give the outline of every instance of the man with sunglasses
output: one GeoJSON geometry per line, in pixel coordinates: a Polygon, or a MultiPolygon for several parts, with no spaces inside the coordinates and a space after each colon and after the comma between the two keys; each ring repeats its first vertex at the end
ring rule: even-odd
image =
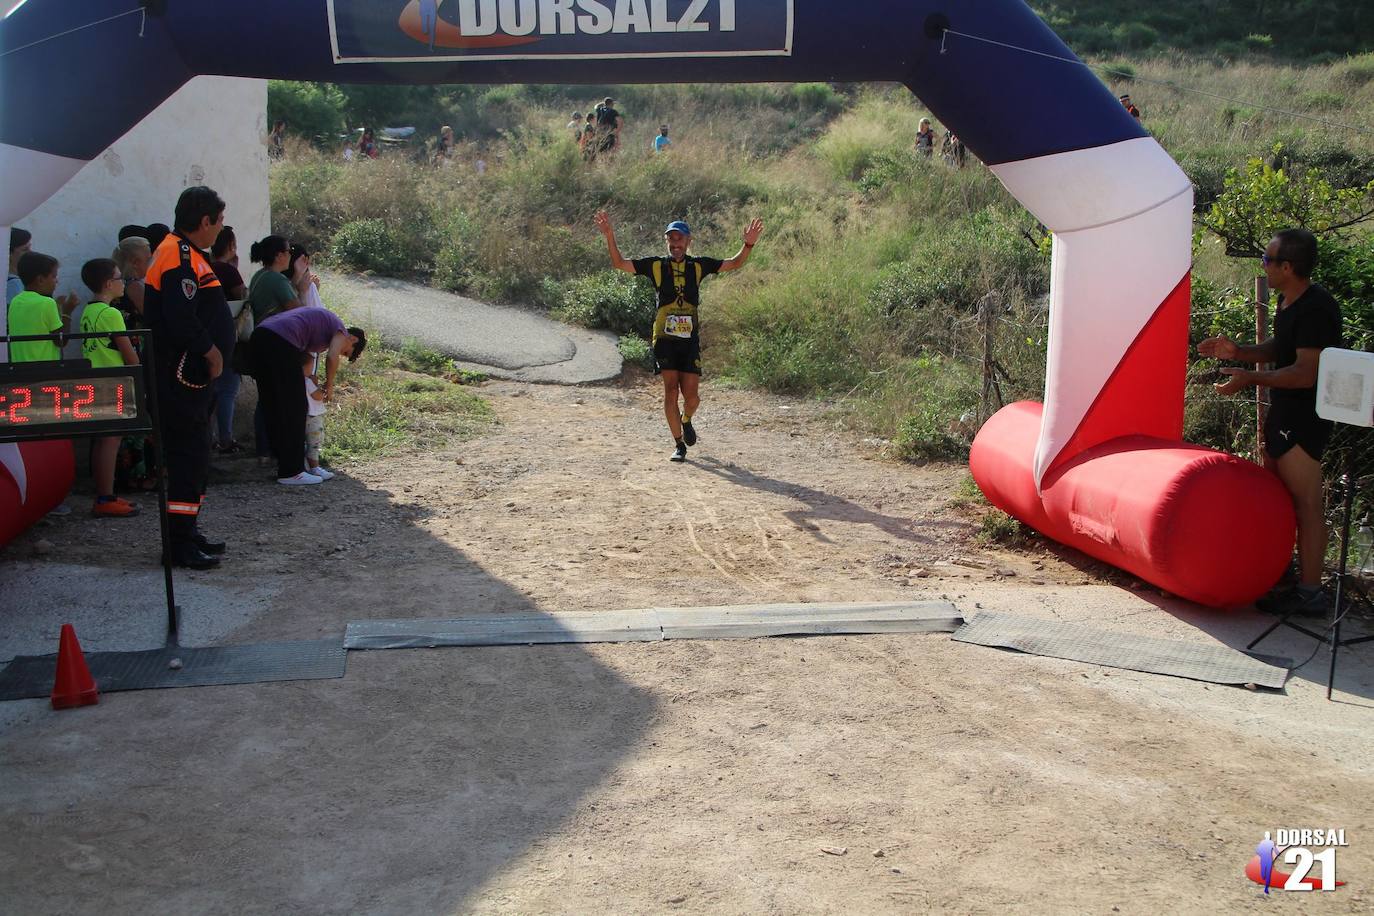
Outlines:
{"type": "Polygon", "coordinates": [[[1334,425],[1316,416],[1316,380],[1321,349],[1341,346],[1342,318],[1339,305],[1328,291],[1310,281],[1318,257],[1316,236],[1304,229],[1286,229],[1275,235],[1260,260],[1270,288],[1279,294],[1272,338],[1254,345],[1239,345],[1224,336],[1203,340],[1197,349],[1202,356],[1255,364],[1274,363],[1273,370],[1222,368],[1229,380],[1215,386],[1218,393],[1233,394],[1255,385],[1271,388],[1271,404],[1264,426],[1264,464],[1278,475],[1292,496],[1297,519],[1299,580],[1295,587],[1279,590],[1257,602],[1257,607],[1273,613],[1323,617],[1331,607],[1321,587],[1327,532],[1323,511],[1321,457],[1334,425]]]}

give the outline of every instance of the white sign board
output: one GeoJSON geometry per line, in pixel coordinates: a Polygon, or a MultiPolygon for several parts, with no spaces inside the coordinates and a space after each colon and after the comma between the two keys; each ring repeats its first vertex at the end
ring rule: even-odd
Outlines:
{"type": "Polygon", "coordinates": [[[1318,371],[1316,412],[1321,418],[1345,424],[1366,427],[1374,426],[1374,353],[1332,348],[1326,348],[1321,351],[1318,371]]]}

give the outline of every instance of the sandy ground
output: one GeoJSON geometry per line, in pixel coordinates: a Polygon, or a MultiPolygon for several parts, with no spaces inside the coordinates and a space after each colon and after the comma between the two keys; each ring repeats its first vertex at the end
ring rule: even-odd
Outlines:
{"type": "MultiPolygon", "coordinates": [[[[1374,677],[1367,646],[1343,654],[1335,703],[1324,701],[1325,652],[1279,692],[1252,691],[1002,652],[931,635],[351,652],[346,679],[108,694],[97,706],[55,714],[40,700],[0,704],[0,912],[47,913],[862,912],[1258,912],[1276,905],[1313,912],[1368,912],[1374,896],[1374,770],[1369,743],[1374,677]],[[1342,890],[1298,900],[1264,896],[1241,872],[1265,829],[1342,826],[1351,845],[1337,852],[1342,890]]],[[[1241,647],[1267,620],[1254,611],[1206,612],[1069,553],[991,550],[974,543],[975,518],[947,504],[962,467],[893,465],[829,426],[816,406],[706,385],[700,443],[686,466],[674,464],[651,380],[599,387],[485,385],[501,424],[485,437],[450,449],[340,468],[340,478],[304,492],[272,486],[249,459],[221,461],[204,525],[233,545],[224,570],[180,576],[195,641],[248,642],[340,636],[348,620],[525,611],[949,597],[969,617],[983,608],[1241,647]]],[[[63,560],[63,575],[118,576],[153,567],[153,519],[95,524],[77,514],[39,527],[0,554],[0,571],[11,583],[63,560]]],[[[56,638],[61,596],[5,611],[7,629],[56,638]]],[[[128,602],[124,627],[156,632],[159,610],[148,598],[128,602]]],[[[1303,659],[1312,644],[1288,633],[1265,642],[1263,650],[1303,659]]],[[[104,630],[93,620],[86,649],[101,649],[104,630]]]]}

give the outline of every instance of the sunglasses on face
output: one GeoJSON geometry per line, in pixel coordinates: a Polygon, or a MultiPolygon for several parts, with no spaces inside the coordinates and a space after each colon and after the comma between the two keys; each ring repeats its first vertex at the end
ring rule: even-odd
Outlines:
{"type": "Polygon", "coordinates": [[[1261,255],[1260,260],[1262,265],[1266,267],[1276,265],[1286,260],[1278,257],[1270,257],[1267,253],[1261,255]]]}

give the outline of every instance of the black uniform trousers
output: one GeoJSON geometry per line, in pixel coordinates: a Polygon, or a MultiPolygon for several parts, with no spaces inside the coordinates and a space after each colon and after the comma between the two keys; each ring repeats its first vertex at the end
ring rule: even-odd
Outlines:
{"type": "Polygon", "coordinates": [[[213,386],[193,390],[173,378],[162,380],[160,406],[164,456],[166,464],[169,513],[169,536],[173,545],[191,543],[196,535],[199,510],[207,485],[210,460],[210,415],[213,404],[213,386]]]}
{"type": "Polygon", "coordinates": [[[269,442],[278,460],[278,478],[289,478],[301,473],[305,464],[305,423],[307,414],[306,395],[303,367],[304,352],[268,328],[258,328],[253,333],[250,345],[255,378],[265,418],[269,442]]]}

